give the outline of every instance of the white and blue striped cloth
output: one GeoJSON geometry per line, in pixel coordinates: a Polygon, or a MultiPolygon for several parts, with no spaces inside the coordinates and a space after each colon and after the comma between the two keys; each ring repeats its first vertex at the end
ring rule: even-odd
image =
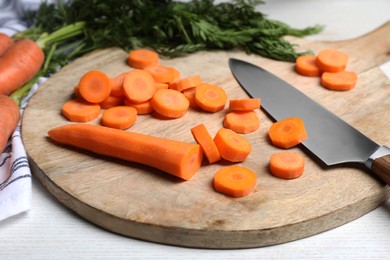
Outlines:
{"type": "MultiPolygon", "coordinates": [[[[20,121],[17,127],[9,141],[4,151],[0,151],[0,221],[20,213],[25,212],[31,209],[31,199],[32,195],[31,178],[31,172],[29,167],[25,149],[22,142],[20,121]]],[[[26,29],[26,23],[20,19],[21,14],[28,9],[37,8],[42,0],[0,0],[0,32],[11,36],[18,32],[26,29]]],[[[28,101],[31,96],[45,79],[43,77],[33,88],[29,95],[22,101],[21,114],[28,101]]]]}

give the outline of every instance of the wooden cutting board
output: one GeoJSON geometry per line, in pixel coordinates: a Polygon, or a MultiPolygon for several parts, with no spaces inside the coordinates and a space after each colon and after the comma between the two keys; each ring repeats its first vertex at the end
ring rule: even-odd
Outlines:
{"type": "MultiPolygon", "coordinates": [[[[377,207],[389,198],[389,188],[362,169],[345,166],[326,168],[299,148],[292,149],[306,156],[306,170],[301,178],[287,181],[272,176],[267,167],[270,154],[281,150],[271,146],[267,138],[267,132],[272,121],[260,110],[256,111],[261,121],[261,129],[245,136],[252,145],[254,150],[243,164],[256,172],[258,179],[254,192],[245,198],[231,198],[215,192],[212,186],[213,173],[227,163],[204,164],[199,172],[189,181],[182,181],[157,170],[144,166],[104,157],[54,144],[47,138],[47,130],[68,123],[60,113],[62,104],[69,99],[80,77],[89,70],[101,70],[113,76],[130,69],[126,64],[127,53],[119,49],[113,48],[96,51],[75,61],[50,78],[32,98],[24,113],[22,124],[23,139],[34,175],[49,192],[62,203],[81,216],[103,228],[126,236],[161,243],[191,247],[212,248],[241,248],[258,247],[282,243],[310,236],[339,226],[355,219],[377,207]]],[[[231,100],[248,97],[234,79],[228,67],[228,57],[240,58],[259,65],[278,75],[338,115],[378,143],[390,145],[390,81],[377,66],[390,59],[390,22],[370,34],[351,40],[332,42],[312,42],[302,39],[289,39],[300,45],[302,49],[311,49],[316,52],[324,48],[337,48],[349,54],[350,60],[348,69],[359,73],[359,83],[353,91],[337,92],[326,90],[319,85],[319,79],[300,76],[296,74],[292,63],[279,62],[236,51],[203,52],[179,58],[161,61],[161,64],[177,67],[185,77],[199,73],[204,81],[223,87],[231,100]]],[[[213,136],[221,126],[226,109],[214,114],[191,110],[183,118],[172,120],[162,120],[149,115],[139,116],[137,123],[129,130],[189,142],[194,142],[189,128],[203,122],[213,136]]],[[[92,124],[99,124],[99,120],[94,120],[92,124]]]]}

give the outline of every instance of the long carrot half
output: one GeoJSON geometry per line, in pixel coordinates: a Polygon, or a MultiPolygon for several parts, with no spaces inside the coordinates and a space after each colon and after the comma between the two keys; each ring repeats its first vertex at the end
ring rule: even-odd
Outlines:
{"type": "Polygon", "coordinates": [[[33,41],[26,39],[22,39],[17,41],[6,50],[0,58],[0,94],[9,95],[21,86],[26,83],[35,76],[43,64],[45,56],[41,48],[33,41]]]}
{"type": "Polygon", "coordinates": [[[153,167],[185,180],[188,180],[196,174],[201,165],[203,157],[202,151],[200,145],[194,144],[168,139],[132,132],[125,131],[97,125],[85,124],[69,124],[49,130],[48,134],[50,138],[59,143],[76,147],[90,151],[101,155],[113,157],[153,167]]]}
{"type": "Polygon", "coordinates": [[[20,116],[20,113],[19,108],[15,101],[7,96],[3,95],[0,95],[0,154],[4,150],[8,140],[12,133],[15,129],[19,120],[20,116]]]}

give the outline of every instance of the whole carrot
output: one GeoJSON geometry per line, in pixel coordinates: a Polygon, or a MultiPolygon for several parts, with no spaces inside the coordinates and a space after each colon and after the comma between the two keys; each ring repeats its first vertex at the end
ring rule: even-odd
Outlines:
{"type": "Polygon", "coordinates": [[[20,113],[19,108],[15,101],[7,96],[3,95],[0,95],[0,153],[3,151],[6,145],[9,138],[15,129],[19,120],[20,116],[20,113]]]}
{"type": "Polygon", "coordinates": [[[0,57],[13,43],[13,39],[7,35],[3,33],[0,33],[0,57]]]}
{"type": "Polygon", "coordinates": [[[202,151],[200,145],[167,139],[138,133],[125,131],[97,125],[85,124],[70,124],[51,129],[48,133],[49,137],[58,143],[69,145],[90,151],[98,154],[117,158],[133,162],[139,163],[156,168],[185,180],[189,180],[200,168],[203,157],[202,151]]]}
{"type": "Polygon", "coordinates": [[[45,56],[41,48],[33,41],[26,39],[22,39],[17,41],[5,51],[5,52],[0,58],[0,94],[6,95],[10,94],[33,78],[39,70],[43,64],[45,56]]]}

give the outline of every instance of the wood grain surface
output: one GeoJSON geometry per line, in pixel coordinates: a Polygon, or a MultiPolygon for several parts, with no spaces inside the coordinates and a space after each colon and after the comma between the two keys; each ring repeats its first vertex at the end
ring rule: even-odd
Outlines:
{"type": "MultiPolygon", "coordinates": [[[[126,64],[127,53],[119,49],[113,48],[96,51],[73,62],[54,75],[41,87],[28,104],[22,120],[22,136],[34,175],[47,190],[60,202],[84,218],[107,230],[127,236],[154,242],[190,247],[213,248],[241,248],[258,247],[282,243],[310,236],[341,225],[359,217],[375,208],[387,200],[390,194],[389,188],[362,169],[349,166],[326,168],[298,147],[293,149],[306,157],[306,170],[301,178],[287,181],[272,176],[268,169],[268,160],[271,154],[280,150],[270,145],[266,134],[272,121],[260,110],[256,111],[261,121],[261,129],[246,136],[254,148],[247,160],[242,164],[256,172],[258,179],[254,192],[245,198],[231,198],[215,192],[212,186],[214,171],[228,164],[223,162],[209,165],[205,163],[197,174],[189,181],[182,181],[157,170],[141,165],[103,157],[79,150],[58,145],[48,140],[47,131],[51,128],[69,123],[61,114],[61,105],[70,98],[74,87],[85,72],[94,69],[101,70],[113,76],[130,69],[126,64]]],[[[259,65],[281,77],[335,113],[379,144],[390,144],[390,81],[377,66],[390,59],[390,22],[371,33],[353,40],[334,42],[309,42],[303,39],[292,39],[303,49],[311,49],[316,52],[324,48],[338,48],[348,53],[350,57],[348,68],[359,73],[359,83],[353,91],[337,92],[326,90],[319,85],[319,79],[303,77],[296,74],[292,63],[279,62],[236,51],[203,52],[174,59],[161,60],[162,64],[178,68],[184,76],[199,74],[204,81],[224,87],[230,99],[248,97],[232,76],[228,66],[228,57],[240,58],[259,65]]],[[[191,110],[182,118],[171,120],[162,120],[149,115],[139,116],[136,125],[128,130],[194,143],[190,128],[203,122],[213,136],[221,126],[226,109],[214,114],[191,110]]],[[[100,124],[98,119],[90,123],[100,124]]]]}

